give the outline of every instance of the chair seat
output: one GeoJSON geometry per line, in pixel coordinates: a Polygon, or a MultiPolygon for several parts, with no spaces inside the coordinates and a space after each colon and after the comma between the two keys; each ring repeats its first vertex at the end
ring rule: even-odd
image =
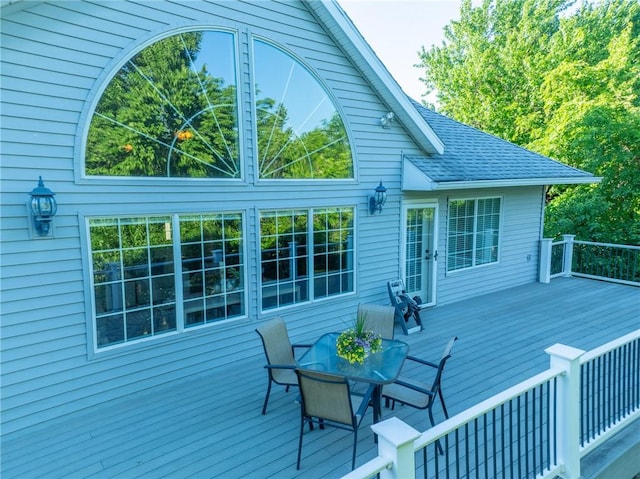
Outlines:
{"type": "MultiPolygon", "coordinates": [[[[382,396],[389,399],[412,406],[419,409],[424,409],[428,407],[431,400],[431,396],[427,394],[396,383],[394,383],[383,386],[382,396]]],[[[406,378],[402,377],[398,379],[398,380],[424,390],[429,390],[430,386],[424,383],[406,378]]]]}
{"type": "Polygon", "coordinates": [[[279,369],[275,368],[270,371],[275,382],[282,385],[298,386],[298,380],[294,369],[279,369]]]}

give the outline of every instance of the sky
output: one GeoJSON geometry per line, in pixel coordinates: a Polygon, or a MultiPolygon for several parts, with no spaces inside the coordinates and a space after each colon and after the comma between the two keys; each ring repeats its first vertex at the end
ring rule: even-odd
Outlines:
{"type": "MultiPolygon", "coordinates": [[[[347,13],[362,35],[406,93],[418,102],[427,89],[419,79],[422,75],[421,69],[413,67],[419,60],[418,53],[423,45],[427,51],[434,44],[440,46],[444,38],[443,29],[451,20],[458,19],[461,0],[338,0],[339,4],[347,13]]],[[[435,103],[435,98],[430,97],[426,100],[435,103]]]]}

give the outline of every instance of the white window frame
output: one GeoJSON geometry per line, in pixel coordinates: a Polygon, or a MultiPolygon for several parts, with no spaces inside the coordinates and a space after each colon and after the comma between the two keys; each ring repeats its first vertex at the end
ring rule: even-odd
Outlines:
{"type": "MultiPolygon", "coordinates": [[[[177,213],[121,214],[93,216],[87,216],[83,218],[86,226],[86,255],[89,290],[87,309],[90,313],[91,321],[90,342],[93,346],[93,354],[101,354],[105,352],[130,347],[151,341],[161,341],[165,338],[188,331],[196,330],[248,318],[247,271],[247,243],[246,226],[247,216],[246,211],[240,210],[219,212],[185,212],[177,213]],[[176,324],[174,329],[159,333],[146,335],[102,346],[98,346],[98,329],[96,307],[96,285],[94,280],[93,261],[93,250],[91,244],[91,229],[90,222],[97,219],[118,220],[133,218],[164,218],[170,218],[171,224],[171,246],[173,255],[175,307],[176,324]],[[241,234],[242,244],[240,248],[240,255],[244,260],[240,283],[244,286],[240,289],[243,308],[243,313],[218,320],[185,327],[183,283],[182,252],[182,243],[180,233],[180,218],[192,216],[217,216],[226,214],[241,215],[241,234]]],[[[123,245],[119,244],[118,252],[123,251],[123,245]]],[[[113,284],[125,283],[123,278],[113,284]]],[[[238,294],[231,291],[225,295],[238,294]]]]}
{"type": "Polygon", "coordinates": [[[492,195],[492,196],[449,198],[447,202],[447,241],[446,270],[447,274],[458,272],[499,263],[500,259],[504,202],[504,197],[501,195],[492,195]],[[451,204],[458,201],[469,202],[473,202],[473,230],[471,234],[472,238],[472,244],[470,248],[471,254],[471,264],[468,266],[464,266],[456,268],[450,268],[450,260],[452,255],[459,255],[460,253],[453,250],[453,246],[451,226],[451,204]],[[479,213],[478,212],[478,203],[483,200],[497,200],[500,202],[498,210],[498,217],[497,238],[493,247],[497,248],[496,257],[494,261],[479,262],[478,257],[480,252],[478,242],[479,235],[478,226],[479,213]]]}
{"type": "MultiPolygon", "coordinates": [[[[356,205],[341,205],[312,208],[266,208],[258,211],[257,230],[259,260],[258,265],[261,271],[263,266],[262,253],[262,236],[260,223],[264,214],[292,212],[304,212],[307,216],[307,229],[306,233],[307,243],[306,265],[307,269],[306,281],[307,285],[306,299],[300,299],[294,298],[293,302],[264,309],[263,294],[264,287],[262,274],[259,278],[258,291],[258,309],[263,314],[307,303],[348,295],[355,293],[356,275],[356,269],[355,265],[356,251],[355,227],[356,223],[356,205]],[[352,216],[351,237],[351,247],[346,250],[351,252],[351,267],[344,270],[340,273],[335,274],[335,276],[345,273],[351,275],[351,288],[335,294],[317,295],[315,289],[316,277],[314,267],[315,248],[314,239],[314,215],[318,212],[327,210],[349,210],[352,216]]],[[[288,278],[283,283],[289,287],[297,280],[288,278]]],[[[278,289],[278,279],[273,285],[278,289]]],[[[332,275],[327,273],[326,278],[332,275]]]]}

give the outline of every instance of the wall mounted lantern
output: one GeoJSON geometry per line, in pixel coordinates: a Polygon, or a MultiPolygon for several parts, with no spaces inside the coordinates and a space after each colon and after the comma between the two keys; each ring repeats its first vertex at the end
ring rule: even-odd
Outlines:
{"type": "Polygon", "coordinates": [[[389,129],[395,117],[394,113],[392,112],[388,112],[380,118],[380,125],[385,129],[389,129]]]}
{"type": "Polygon", "coordinates": [[[383,185],[381,180],[380,183],[375,189],[374,195],[369,198],[369,206],[370,214],[374,214],[376,211],[382,213],[382,208],[386,201],[387,197],[387,190],[383,185]]]}
{"type": "Polygon", "coordinates": [[[53,218],[57,211],[57,204],[54,198],[55,193],[45,187],[41,176],[40,175],[38,186],[31,191],[30,209],[33,222],[33,226],[35,234],[40,237],[46,237],[50,236],[51,223],[53,218]]]}

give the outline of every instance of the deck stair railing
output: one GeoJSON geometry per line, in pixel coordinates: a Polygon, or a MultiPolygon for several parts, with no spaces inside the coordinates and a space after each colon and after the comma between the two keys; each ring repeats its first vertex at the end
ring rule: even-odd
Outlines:
{"type": "Polygon", "coordinates": [[[563,235],[563,240],[554,242],[550,239],[543,239],[541,243],[540,268],[539,281],[547,284],[551,279],[562,276],[572,276],[603,280],[625,284],[640,286],[640,246],[623,245],[582,241],[576,241],[574,235],[563,235]]]}
{"type": "Polygon", "coordinates": [[[394,416],[371,427],[378,436],[378,457],[355,469],[342,479],[367,479],[378,475],[382,479],[414,479],[417,474],[426,478],[522,478],[549,479],[560,476],[566,479],[578,479],[581,475],[580,460],[590,451],[640,417],[640,329],[589,352],[557,344],[545,350],[551,356],[549,369],[421,433],[394,416]]]}

